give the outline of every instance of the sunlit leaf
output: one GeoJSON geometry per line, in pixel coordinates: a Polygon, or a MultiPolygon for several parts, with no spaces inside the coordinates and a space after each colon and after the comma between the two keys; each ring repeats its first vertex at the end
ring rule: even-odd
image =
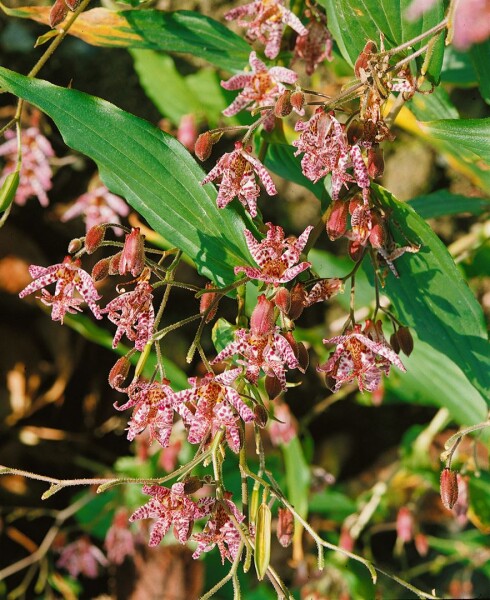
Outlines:
{"type": "Polygon", "coordinates": [[[457,214],[468,213],[475,215],[479,215],[490,211],[490,199],[469,197],[458,194],[453,194],[445,190],[440,190],[430,194],[411,199],[408,203],[419,215],[425,219],[457,214]]]}

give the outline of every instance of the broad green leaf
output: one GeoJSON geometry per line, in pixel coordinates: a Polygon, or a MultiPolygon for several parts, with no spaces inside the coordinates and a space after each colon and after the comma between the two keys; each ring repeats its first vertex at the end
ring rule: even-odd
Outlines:
{"type": "Polygon", "coordinates": [[[357,511],[357,504],[348,496],[340,491],[328,487],[320,493],[314,494],[309,500],[309,510],[314,513],[318,513],[337,522],[341,522],[347,517],[357,511]]]}
{"type": "Polygon", "coordinates": [[[445,190],[440,190],[431,194],[417,197],[410,200],[408,203],[419,215],[425,219],[464,213],[469,213],[475,215],[479,215],[490,211],[490,199],[469,197],[458,194],[453,194],[445,190]]]}
{"type": "Polygon", "coordinates": [[[474,163],[482,169],[490,171],[490,118],[482,119],[444,119],[420,123],[421,128],[428,133],[431,137],[453,145],[462,154],[465,161],[474,163]]]}
{"type": "Polygon", "coordinates": [[[226,346],[234,340],[234,335],[236,328],[224,318],[219,318],[214,325],[212,329],[212,340],[215,347],[217,353],[221,352],[226,346]]]}
{"type": "Polygon", "coordinates": [[[251,262],[242,232],[245,224],[239,213],[230,208],[219,210],[216,206],[216,190],[212,185],[200,186],[204,173],[184,147],[172,137],[143,120],[123,111],[103,100],[69,89],[64,89],[43,81],[30,79],[0,67],[0,86],[28,101],[49,115],[58,127],[67,145],[93,159],[98,165],[103,179],[110,189],[125,198],[163,237],[186,253],[195,263],[200,273],[220,285],[235,280],[233,266],[251,262]]]}
{"type": "Polygon", "coordinates": [[[455,84],[463,87],[475,85],[477,81],[477,75],[473,66],[469,53],[465,52],[459,52],[450,45],[445,49],[444,58],[441,76],[441,80],[445,83],[455,84]]]}
{"type": "MultiPolygon", "coordinates": [[[[138,48],[190,54],[203,59],[217,66],[230,71],[241,71],[248,63],[250,47],[244,40],[220,23],[210,18],[191,11],[165,12],[151,9],[139,10],[115,11],[102,8],[96,8],[82,13],[71,27],[69,33],[92,45],[110,47],[138,48]]],[[[50,7],[20,7],[13,9],[0,5],[6,15],[32,19],[49,26],[50,7]]]]}
{"type": "MultiPolygon", "coordinates": [[[[405,203],[399,203],[387,190],[375,185],[373,190],[389,212],[391,220],[395,221],[409,240],[421,244],[421,250],[415,254],[406,254],[395,261],[400,277],[396,278],[390,273],[386,279],[385,293],[390,298],[401,321],[414,328],[419,338],[444,354],[459,366],[469,380],[485,399],[490,397],[490,356],[488,340],[482,310],[452,259],[444,245],[420,216],[405,203]]],[[[400,245],[407,244],[406,240],[393,227],[393,231],[400,245]]]]}
{"type": "Polygon", "coordinates": [[[415,94],[408,105],[419,121],[425,121],[437,119],[459,119],[459,114],[456,108],[450,99],[449,95],[443,87],[437,87],[432,94],[415,94]]]}
{"type": "Polygon", "coordinates": [[[469,517],[473,524],[481,531],[487,534],[490,533],[490,475],[485,471],[481,471],[479,477],[472,475],[468,481],[470,502],[469,513],[469,517]]]}
{"type": "MultiPolygon", "coordinates": [[[[405,13],[412,0],[319,0],[321,4],[327,9],[329,27],[336,42],[344,58],[353,66],[357,58],[368,40],[372,40],[379,46],[381,32],[385,36],[384,41],[386,49],[392,48],[410,40],[440,23],[444,17],[444,10],[441,2],[437,2],[435,6],[425,12],[422,18],[411,23],[405,19],[405,13]]],[[[432,55],[427,73],[432,82],[438,83],[444,52],[444,36],[440,34],[432,55]]],[[[414,49],[418,49],[428,41],[426,40],[414,45],[414,49]]]]}
{"type": "Polygon", "coordinates": [[[300,515],[306,519],[308,512],[308,497],[310,481],[310,473],[309,466],[306,462],[301,444],[296,436],[287,444],[281,446],[285,463],[287,494],[288,499],[300,515]]]}
{"type": "Polygon", "coordinates": [[[473,45],[470,49],[469,52],[473,66],[476,72],[476,74],[480,87],[480,91],[482,96],[487,103],[490,104],[490,41],[486,40],[485,42],[473,45]]]}

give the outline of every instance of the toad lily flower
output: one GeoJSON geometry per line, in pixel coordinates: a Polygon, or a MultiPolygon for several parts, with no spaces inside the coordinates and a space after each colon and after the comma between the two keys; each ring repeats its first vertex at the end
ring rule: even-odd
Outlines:
{"type": "MultiPolygon", "coordinates": [[[[242,89],[232,104],[223,111],[224,116],[231,117],[244,109],[253,110],[262,107],[273,105],[275,101],[286,89],[283,83],[295,84],[298,77],[296,73],[286,68],[276,66],[269,69],[261,60],[257,58],[256,53],[252,51],[249,60],[252,71],[251,73],[240,73],[232,76],[229,80],[221,82],[221,86],[227,90],[233,90],[242,89]]],[[[271,131],[274,125],[274,117],[272,113],[264,122],[265,130],[271,131]]]]}
{"type": "Polygon", "coordinates": [[[221,177],[217,202],[218,208],[225,208],[236,196],[253,218],[257,215],[257,199],[260,193],[260,189],[255,180],[255,173],[259,177],[269,195],[275,195],[277,191],[269,174],[261,162],[250,154],[251,147],[244,149],[242,142],[236,142],[234,151],[230,153],[225,153],[215,166],[203,180],[200,185],[204,185],[221,177]]]}
{"type": "Polygon", "coordinates": [[[98,320],[102,315],[96,302],[101,298],[96,289],[93,281],[89,274],[80,268],[80,260],[67,256],[62,263],[46,267],[31,265],[28,272],[35,280],[19,293],[19,297],[22,298],[41,289],[41,301],[45,304],[52,307],[52,320],[63,322],[63,318],[67,312],[73,314],[80,310],[79,306],[84,300],[98,320]],[[55,294],[52,295],[42,288],[56,282],[55,294]],[[74,297],[75,290],[79,292],[81,298],[74,297]]]}
{"type": "Polygon", "coordinates": [[[234,270],[235,274],[243,272],[249,277],[277,286],[282,283],[287,283],[312,265],[308,261],[297,264],[301,254],[307,242],[312,226],[308,226],[298,239],[284,238],[284,231],[280,226],[276,226],[271,223],[267,223],[268,230],[266,238],[259,243],[250,231],[245,229],[244,233],[249,250],[259,267],[236,266],[234,270]]]}
{"type": "Polygon", "coordinates": [[[284,27],[288,25],[301,36],[307,35],[308,31],[297,17],[289,10],[284,5],[283,0],[254,0],[254,1],[239,7],[232,9],[225,14],[225,19],[229,21],[236,19],[239,26],[247,28],[246,38],[251,42],[258,40],[265,45],[265,54],[268,58],[273,59],[279,54],[281,41],[283,35],[284,27]],[[252,19],[249,21],[245,20],[248,18],[252,19]]]}
{"type": "Polygon", "coordinates": [[[343,383],[349,382],[356,378],[361,392],[365,390],[372,392],[378,388],[380,383],[382,374],[389,375],[391,364],[395,364],[401,371],[406,372],[405,367],[394,351],[385,340],[381,327],[381,322],[374,324],[371,320],[367,320],[364,329],[361,333],[361,325],[357,324],[343,335],[323,340],[324,344],[337,344],[337,348],[325,364],[317,367],[318,371],[325,372],[327,376],[335,380],[334,392],[338,390],[343,383]]]}

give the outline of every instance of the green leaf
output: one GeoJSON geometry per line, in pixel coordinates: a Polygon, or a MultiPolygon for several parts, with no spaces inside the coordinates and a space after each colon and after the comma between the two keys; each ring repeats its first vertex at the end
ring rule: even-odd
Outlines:
{"type": "Polygon", "coordinates": [[[481,471],[479,477],[474,476],[470,476],[468,484],[469,488],[469,495],[470,501],[469,516],[471,520],[479,529],[485,533],[490,533],[490,477],[489,473],[485,471],[481,471]]]}
{"type": "Polygon", "coordinates": [[[107,102],[74,90],[61,88],[43,81],[30,79],[0,67],[0,86],[28,101],[49,115],[58,127],[67,145],[90,157],[98,164],[103,180],[112,191],[122,196],[167,240],[182,250],[195,262],[199,272],[220,286],[234,281],[233,266],[251,262],[243,233],[245,226],[244,218],[231,208],[220,210],[216,207],[216,190],[212,185],[200,186],[204,173],[184,147],[172,137],[143,120],[121,110],[107,102]]]}
{"type": "Polygon", "coordinates": [[[482,119],[444,119],[420,123],[421,128],[432,137],[451,144],[455,148],[463,155],[463,159],[468,162],[473,162],[483,169],[490,170],[490,118],[482,119]]]}
{"type": "Polygon", "coordinates": [[[308,496],[310,481],[310,473],[309,466],[306,462],[301,444],[298,438],[294,437],[288,444],[281,445],[285,464],[286,478],[286,482],[288,493],[288,499],[300,515],[306,519],[308,512],[308,496]]]}
{"type": "Polygon", "coordinates": [[[415,94],[408,105],[419,121],[426,121],[434,119],[459,119],[459,114],[456,108],[450,99],[449,95],[443,87],[437,87],[432,94],[415,94]]]}
{"type": "MultiPolygon", "coordinates": [[[[250,46],[240,37],[219,22],[196,12],[188,11],[165,12],[151,9],[139,10],[115,11],[102,8],[96,8],[82,13],[71,27],[69,33],[92,45],[110,47],[138,48],[190,54],[203,59],[217,66],[230,71],[240,71],[248,64],[250,46]]],[[[1,8],[7,15],[31,19],[49,25],[50,7],[19,7],[12,9],[0,4],[1,8]]]]}
{"type": "Polygon", "coordinates": [[[227,345],[233,341],[235,337],[234,335],[236,328],[224,318],[221,318],[217,320],[212,329],[212,340],[215,347],[217,353],[221,352],[227,345]]]}
{"type": "Polygon", "coordinates": [[[470,49],[469,52],[473,66],[476,72],[476,74],[480,87],[480,91],[483,98],[487,104],[490,104],[490,41],[486,40],[485,42],[473,45],[470,49]]]}
{"type": "Polygon", "coordinates": [[[417,197],[410,200],[408,203],[419,215],[425,219],[464,213],[469,213],[475,215],[479,215],[490,211],[490,199],[469,197],[458,194],[453,194],[445,190],[440,190],[431,194],[417,197]]]}
{"type": "Polygon", "coordinates": [[[459,52],[450,45],[445,50],[444,58],[441,76],[441,80],[445,83],[455,84],[459,86],[469,86],[474,85],[477,81],[477,75],[473,66],[469,53],[465,52],[459,52]]]}
{"type": "MultiPolygon", "coordinates": [[[[421,250],[415,254],[405,254],[396,261],[399,279],[390,274],[386,278],[385,293],[389,296],[401,321],[415,329],[419,338],[444,354],[459,366],[469,380],[485,398],[490,398],[490,356],[488,340],[482,310],[452,259],[444,245],[420,216],[405,203],[400,203],[386,190],[377,185],[372,189],[389,212],[391,220],[396,222],[409,240],[421,244],[421,250]]],[[[401,245],[407,244],[406,240],[393,227],[393,232],[401,245]]]]}
{"type": "MultiPolygon", "coordinates": [[[[379,48],[380,33],[384,34],[385,49],[392,48],[410,40],[440,23],[444,17],[444,10],[441,2],[437,2],[435,6],[425,12],[422,18],[413,22],[407,21],[404,16],[406,11],[412,0],[319,0],[321,4],[327,9],[329,28],[344,58],[353,66],[368,39],[374,41],[379,48]]],[[[442,33],[435,45],[427,73],[430,80],[437,84],[441,70],[444,51],[444,38],[442,33]]],[[[428,41],[424,40],[418,44],[414,45],[414,49],[418,49],[428,41]]]]}

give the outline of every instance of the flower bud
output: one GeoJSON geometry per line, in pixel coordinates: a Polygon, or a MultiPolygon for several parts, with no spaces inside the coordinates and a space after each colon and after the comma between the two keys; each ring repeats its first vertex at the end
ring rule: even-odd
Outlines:
{"type": "Polygon", "coordinates": [[[269,399],[273,400],[275,398],[282,392],[282,388],[281,383],[277,377],[273,374],[268,374],[265,379],[265,388],[268,395],[269,399]]]}
{"type": "Polygon", "coordinates": [[[385,231],[383,226],[381,223],[377,222],[375,218],[373,218],[373,223],[371,231],[369,235],[369,240],[373,248],[382,248],[385,244],[385,231]]]}
{"type": "Polygon", "coordinates": [[[397,515],[396,526],[397,536],[400,541],[404,544],[410,542],[413,537],[413,517],[411,511],[406,507],[401,507],[397,515]]]}
{"type": "Polygon", "coordinates": [[[414,347],[414,343],[413,338],[408,327],[400,327],[397,332],[397,338],[400,347],[404,354],[408,356],[412,353],[414,347]]]}
{"type": "Polygon", "coordinates": [[[304,110],[305,97],[302,91],[298,89],[293,92],[290,97],[290,101],[293,109],[299,114],[303,114],[304,110]]]}
{"type": "Polygon", "coordinates": [[[122,251],[121,251],[109,258],[109,275],[115,275],[119,274],[119,266],[122,254],[122,251]]]}
{"type": "Polygon", "coordinates": [[[383,150],[378,147],[370,147],[367,152],[367,167],[369,176],[374,179],[383,175],[384,169],[384,165],[383,150]]]}
{"type": "Polygon", "coordinates": [[[94,225],[94,226],[90,228],[85,237],[85,248],[88,254],[91,254],[97,250],[100,246],[104,239],[106,228],[104,225],[94,225]]]}
{"type": "Polygon", "coordinates": [[[284,287],[279,287],[274,297],[274,302],[275,304],[283,314],[288,314],[290,309],[291,303],[291,297],[290,293],[288,289],[284,287]]]}
{"type": "Polygon", "coordinates": [[[456,503],[458,498],[458,488],[457,473],[446,467],[441,473],[440,482],[440,493],[443,506],[448,509],[451,510],[456,503]]]}
{"type": "Polygon", "coordinates": [[[249,519],[251,523],[255,523],[256,518],[259,504],[259,487],[254,485],[252,492],[251,497],[249,508],[249,519]]]}
{"type": "Polygon", "coordinates": [[[293,107],[292,106],[290,98],[291,98],[291,93],[289,90],[285,90],[277,99],[274,108],[274,115],[279,118],[285,117],[291,113],[293,107]]]}
{"type": "Polygon", "coordinates": [[[8,174],[2,184],[0,190],[0,212],[6,211],[11,205],[15,197],[16,192],[19,184],[20,179],[20,175],[18,170],[8,174]]]}
{"type": "Polygon", "coordinates": [[[272,517],[270,507],[264,502],[262,502],[259,507],[257,513],[255,539],[255,545],[254,560],[258,581],[262,581],[269,566],[271,550],[271,535],[272,529],[271,525],[272,517]]]}
{"type": "Polygon", "coordinates": [[[79,5],[81,0],[65,0],[65,2],[68,8],[73,12],[77,9],[79,5]]]}
{"type": "Polygon", "coordinates": [[[93,267],[91,275],[94,282],[100,281],[106,278],[110,273],[110,268],[111,258],[105,258],[98,261],[93,267]]]}
{"type": "Polygon", "coordinates": [[[348,253],[350,257],[354,262],[358,262],[359,261],[361,257],[363,252],[363,247],[361,243],[356,240],[354,240],[349,243],[348,248],[348,253]]]}
{"type": "Polygon", "coordinates": [[[429,549],[429,545],[427,536],[420,532],[415,535],[414,540],[415,547],[417,551],[420,556],[425,557],[428,553],[429,549]]]}
{"type": "Polygon", "coordinates": [[[308,367],[309,363],[309,355],[304,343],[298,342],[297,346],[298,350],[298,356],[297,356],[299,364],[299,369],[303,374],[308,367]]]}
{"type": "Polygon", "coordinates": [[[79,238],[75,238],[70,241],[70,242],[68,246],[68,252],[69,254],[73,254],[77,252],[82,248],[83,244],[82,240],[79,238]]]}
{"type": "Polygon", "coordinates": [[[126,235],[124,246],[119,263],[119,274],[124,275],[129,272],[131,273],[133,277],[137,277],[143,270],[145,263],[144,236],[140,234],[140,228],[133,228],[130,234],[126,235]]]}
{"type": "Polygon", "coordinates": [[[49,17],[50,27],[54,28],[64,20],[66,16],[68,11],[68,7],[64,0],[56,0],[56,1],[51,8],[49,17]]]}
{"type": "Polygon", "coordinates": [[[395,331],[390,337],[390,345],[396,354],[400,354],[400,345],[398,339],[397,333],[395,331]]]}
{"type": "Polygon", "coordinates": [[[349,126],[346,133],[348,141],[350,145],[356,144],[363,136],[364,130],[363,124],[356,120],[353,120],[349,126]]]}
{"type": "Polygon", "coordinates": [[[112,388],[119,389],[126,379],[128,375],[131,364],[127,358],[123,356],[124,357],[119,358],[111,369],[108,378],[109,384],[112,388]]]}
{"type": "Polygon", "coordinates": [[[369,61],[373,54],[377,53],[377,48],[376,44],[372,41],[368,41],[365,45],[359,56],[356,61],[354,66],[355,74],[358,79],[362,77],[361,69],[364,71],[370,70],[369,67],[369,61]]]}
{"type": "Polygon", "coordinates": [[[264,406],[260,404],[256,404],[254,408],[255,421],[260,428],[264,428],[267,424],[268,420],[268,413],[264,406]]]}
{"type": "Polygon", "coordinates": [[[252,313],[250,320],[250,328],[252,335],[259,336],[261,337],[268,334],[273,330],[275,321],[274,314],[274,304],[267,300],[266,296],[263,294],[258,297],[258,302],[252,313]]]}
{"type": "Polygon", "coordinates": [[[188,495],[192,494],[198,491],[202,487],[202,483],[200,479],[197,477],[190,477],[184,481],[184,492],[187,496],[188,495]]]}
{"type": "Polygon", "coordinates": [[[213,141],[212,134],[208,131],[198,136],[197,140],[195,144],[194,151],[199,160],[203,161],[209,158],[211,154],[213,145],[213,141]]]}
{"type": "Polygon", "coordinates": [[[300,317],[304,309],[307,295],[305,290],[303,284],[297,282],[292,289],[290,295],[291,302],[290,303],[290,308],[287,314],[290,319],[294,321],[300,317]]]}
{"type": "MultiPolygon", "coordinates": [[[[200,298],[200,313],[203,314],[209,307],[217,297],[217,292],[211,292],[209,293],[203,293],[200,298]]],[[[215,317],[218,306],[218,302],[215,305],[206,316],[205,322],[208,323],[215,317]]],[[[213,284],[208,282],[205,287],[208,289],[213,287],[213,284]]]]}
{"type": "Polygon", "coordinates": [[[277,536],[278,540],[282,547],[287,548],[291,543],[294,531],[294,517],[290,510],[286,508],[279,508],[278,511],[277,536]]]}
{"type": "Polygon", "coordinates": [[[331,240],[335,240],[344,235],[347,229],[347,216],[349,207],[347,203],[340,200],[335,200],[330,206],[327,213],[326,231],[331,240]]]}

